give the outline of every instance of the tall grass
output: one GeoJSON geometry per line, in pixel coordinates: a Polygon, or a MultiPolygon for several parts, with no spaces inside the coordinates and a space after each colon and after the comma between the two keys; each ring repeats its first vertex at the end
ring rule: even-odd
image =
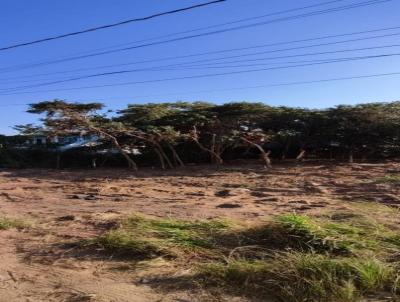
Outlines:
{"type": "Polygon", "coordinates": [[[212,220],[202,221],[185,221],[173,219],[157,219],[134,215],[122,220],[116,228],[90,242],[111,252],[135,257],[152,258],[162,256],[172,261],[189,259],[193,273],[191,277],[193,282],[204,284],[206,289],[212,289],[259,298],[263,301],[286,301],[290,302],[319,301],[357,301],[366,296],[378,296],[382,294],[396,297],[400,287],[400,235],[399,226],[400,218],[395,211],[388,210],[385,206],[380,213],[377,204],[372,212],[368,208],[321,214],[317,217],[294,214],[281,215],[263,224],[252,227],[245,227],[235,223],[212,220]]]}
{"type": "Polygon", "coordinates": [[[213,249],[217,235],[227,228],[227,224],[222,221],[197,221],[193,222],[168,219],[153,219],[137,215],[133,215],[123,220],[118,228],[107,233],[91,242],[100,245],[106,250],[123,254],[126,256],[142,256],[148,258],[158,255],[171,256],[175,256],[189,252],[208,252],[213,249]]]}
{"type": "Polygon", "coordinates": [[[253,296],[260,296],[280,301],[358,301],[364,294],[384,291],[391,292],[395,289],[397,274],[395,269],[389,265],[375,259],[339,258],[333,258],[328,255],[296,252],[286,252],[277,254],[267,261],[237,260],[231,261],[225,264],[217,263],[201,265],[199,269],[199,276],[207,284],[219,284],[220,287],[227,288],[235,292],[240,292],[253,296]]]}

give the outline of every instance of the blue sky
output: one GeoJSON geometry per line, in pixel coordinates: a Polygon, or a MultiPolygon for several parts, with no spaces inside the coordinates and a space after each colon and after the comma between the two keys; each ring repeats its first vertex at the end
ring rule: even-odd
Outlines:
{"type": "MultiPolygon", "coordinates": [[[[344,11],[281,22],[208,36],[84,59],[20,70],[15,70],[17,65],[49,61],[95,50],[133,42],[193,29],[320,3],[328,0],[229,0],[223,3],[182,13],[55,41],[0,52],[0,89],[41,83],[66,78],[122,69],[144,68],[211,58],[221,58],[223,63],[224,56],[247,54],[260,49],[167,61],[58,74],[53,73],[85,68],[126,63],[258,45],[399,26],[400,0],[394,0],[384,3],[344,11]]],[[[269,104],[319,108],[343,104],[377,101],[390,101],[399,99],[400,75],[383,77],[301,85],[234,89],[246,87],[382,73],[400,72],[400,56],[391,57],[254,72],[229,75],[98,88],[45,92],[45,90],[73,88],[77,87],[171,78],[267,67],[266,65],[247,67],[236,67],[147,71],[87,79],[18,91],[5,95],[0,92],[0,133],[13,134],[12,125],[35,122],[38,117],[23,112],[27,108],[23,104],[57,98],[72,101],[101,101],[111,109],[123,108],[129,103],[159,102],[180,100],[195,101],[201,100],[219,103],[234,101],[261,101],[269,104]]],[[[83,1],[73,0],[2,0],[0,4],[0,20],[1,26],[0,47],[119,21],[204,2],[200,0],[87,0],[83,1]]],[[[249,58],[260,58],[400,44],[400,34],[388,37],[312,48],[302,50],[282,51],[265,55],[253,56],[249,58]]],[[[390,48],[267,61],[274,66],[282,66],[289,62],[346,57],[400,53],[400,46],[390,48]]],[[[243,25],[314,11],[362,2],[364,0],[344,0],[338,3],[283,15],[268,17],[238,24],[243,25]]],[[[382,33],[367,34],[351,37],[326,39],[322,42],[330,42],[354,38],[400,32],[400,28],[382,33]]],[[[259,50],[277,50],[288,47],[311,45],[317,42],[305,42],[295,44],[263,48],[259,50]]]]}

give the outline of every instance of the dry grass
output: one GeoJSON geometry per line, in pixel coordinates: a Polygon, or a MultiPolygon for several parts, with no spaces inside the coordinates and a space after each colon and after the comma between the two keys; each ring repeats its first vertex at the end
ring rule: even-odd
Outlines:
{"type": "Polygon", "coordinates": [[[180,220],[156,219],[135,215],[122,220],[119,226],[90,242],[118,255],[149,259],[159,257],[181,264],[196,253],[195,268],[189,279],[193,282],[200,282],[206,289],[275,301],[357,301],[367,295],[371,296],[384,294],[393,297],[399,294],[400,266],[400,246],[400,234],[397,225],[385,225],[379,222],[382,217],[392,217],[392,223],[398,223],[397,212],[383,206],[368,204],[361,204],[342,212],[328,213],[315,217],[293,214],[278,216],[262,225],[249,228],[233,223],[214,220],[189,222],[180,220]],[[376,211],[372,213],[367,207],[375,207],[376,211]]]}

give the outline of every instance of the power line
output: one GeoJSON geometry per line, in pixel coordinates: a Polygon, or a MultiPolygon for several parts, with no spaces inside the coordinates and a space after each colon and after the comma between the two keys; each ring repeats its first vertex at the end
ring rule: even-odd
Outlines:
{"type": "MultiPolygon", "coordinates": [[[[357,35],[362,34],[400,29],[400,25],[395,27],[392,27],[377,29],[348,33],[332,35],[323,36],[312,38],[288,41],[265,44],[236,48],[206,52],[192,54],[180,56],[165,57],[157,59],[143,60],[118,64],[105,65],[89,68],[80,68],[66,71],[62,71],[15,77],[9,77],[6,79],[0,79],[0,81],[9,81],[14,79],[29,78],[40,76],[44,76],[91,70],[131,65],[138,64],[149,63],[179,59],[215,54],[261,48],[273,46],[292,44],[303,42],[308,42],[332,38],[357,35]]],[[[372,36],[360,38],[339,41],[317,44],[303,46],[292,48],[281,49],[270,51],[272,52],[302,49],[320,46],[324,46],[345,43],[368,40],[372,39],[388,37],[399,35],[400,33],[396,33],[390,34],[372,36]]],[[[269,52],[262,52],[256,54],[263,54],[269,52]]],[[[224,57],[225,59],[234,57],[224,57]]]]}
{"type": "MultiPolygon", "coordinates": [[[[287,62],[282,63],[285,64],[292,64],[313,63],[317,64],[294,65],[273,67],[268,68],[268,70],[283,69],[294,67],[298,67],[318,65],[323,64],[343,62],[359,60],[370,59],[381,58],[386,57],[399,56],[400,54],[388,54],[380,55],[364,56],[352,57],[336,58],[328,59],[306,60],[287,62]]],[[[197,66],[191,67],[187,67],[192,70],[201,69],[211,69],[220,68],[218,69],[227,68],[241,68],[245,67],[264,66],[270,66],[270,63],[259,63],[255,64],[231,65],[222,66],[218,66],[196,67],[197,66]]]]}
{"type": "MultiPolygon", "coordinates": [[[[203,78],[247,73],[264,71],[293,68],[310,66],[349,61],[363,60],[365,59],[382,58],[396,56],[400,56],[400,53],[395,53],[391,54],[374,55],[357,57],[337,59],[327,61],[312,63],[293,65],[274,67],[243,70],[217,73],[207,74],[188,76],[168,78],[164,78],[160,79],[139,81],[109,84],[86,86],[67,88],[61,88],[48,90],[36,91],[14,92],[12,93],[9,91],[5,93],[0,93],[0,95],[13,95],[26,94],[37,93],[52,92],[65,91],[86,89],[111,87],[141,84],[161,82],[190,79],[203,78]]],[[[130,71],[119,71],[114,74],[124,74],[130,71]]]]}
{"type": "MultiPolygon", "coordinates": [[[[230,88],[214,89],[203,90],[182,92],[178,93],[157,94],[149,95],[142,95],[126,97],[124,99],[131,98],[160,97],[167,95],[177,95],[197,93],[217,92],[228,91],[244,90],[249,89],[266,88],[270,87],[291,86],[310,84],[329,82],[341,81],[350,80],[371,78],[380,77],[393,76],[400,75],[400,71],[396,71],[396,72],[373,74],[362,75],[342,77],[331,78],[306,81],[299,81],[279,83],[248,86],[230,88]]],[[[99,100],[107,100],[105,99],[96,99],[99,100]]]]}
{"type": "MultiPolygon", "coordinates": [[[[228,59],[238,58],[251,56],[263,54],[275,53],[279,52],[288,51],[318,47],[324,46],[341,44],[345,43],[361,41],[369,40],[379,38],[383,38],[396,36],[400,35],[400,33],[391,33],[393,34],[380,35],[353,39],[337,41],[324,43],[316,44],[287,48],[271,50],[266,51],[249,53],[245,54],[231,56],[227,56],[216,58],[198,60],[190,63],[198,63],[218,61],[228,59]]],[[[186,63],[181,63],[178,65],[186,65],[186,63]]]]}
{"type": "MultiPolygon", "coordinates": [[[[132,44],[149,41],[180,35],[203,30],[234,24],[257,19],[263,18],[271,16],[283,14],[296,11],[317,7],[326,5],[339,2],[347,1],[349,0],[332,0],[334,1],[329,1],[307,6],[299,7],[292,9],[280,11],[253,17],[241,19],[233,21],[222,23],[217,24],[209,26],[201,27],[189,30],[178,32],[173,33],[150,38],[138,40],[133,42],[125,43],[107,47],[99,48],[92,50],[92,51],[108,49],[113,48],[120,46],[132,45],[132,44]]],[[[86,53],[88,52],[83,52],[86,53]]]]}
{"type": "MultiPolygon", "coordinates": [[[[193,65],[197,61],[185,63],[188,65],[176,65],[176,64],[137,69],[108,72],[95,74],[64,79],[43,83],[29,85],[16,87],[12,87],[0,89],[0,91],[12,91],[21,89],[41,87],[56,84],[91,78],[95,77],[108,76],[129,73],[148,71],[178,70],[183,68],[196,69],[229,68],[248,67],[253,66],[270,65],[270,63],[265,64],[259,63],[251,65],[231,66],[208,66],[211,64],[205,64],[193,65]]],[[[309,53],[292,55],[252,59],[243,60],[227,62],[215,62],[212,64],[224,64],[260,61],[299,57],[312,56],[328,54],[332,54],[349,52],[370,50],[387,48],[400,47],[400,44],[391,44],[393,45],[388,45],[369,47],[346,49],[331,51],[309,53]]],[[[276,62],[279,64],[293,64],[314,62],[321,61],[327,61],[327,59],[322,60],[289,62],[276,62]]]]}
{"type": "Polygon", "coordinates": [[[280,22],[292,20],[330,13],[352,9],[356,8],[389,2],[394,0],[370,0],[368,1],[359,2],[354,4],[336,7],[329,9],[311,12],[303,14],[286,17],[245,25],[239,26],[208,32],[171,39],[138,45],[112,50],[77,56],[69,57],[61,59],[19,66],[3,68],[1,70],[6,72],[42,66],[76,60],[92,57],[104,55],[152,46],[169,43],[190,39],[207,36],[229,32],[244,29],[265,25],[280,22]]]}
{"type": "MultiPolygon", "coordinates": [[[[134,96],[124,97],[124,99],[129,99],[151,97],[159,97],[171,95],[179,95],[197,93],[219,92],[226,91],[231,91],[251,89],[264,88],[272,87],[304,85],[311,84],[329,82],[344,81],[349,80],[364,79],[381,77],[394,76],[400,76],[400,71],[395,72],[375,74],[359,75],[355,76],[341,77],[331,78],[306,81],[300,81],[268,84],[249,86],[217,89],[190,91],[175,93],[158,94],[148,95],[140,95],[134,96]]],[[[21,103],[17,104],[13,103],[7,104],[0,104],[0,107],[23,106],[29,105],[29,103],[21,103]]],[[[106,101],[112,99],[95,99],[98,101],[106,101]]]]}
{"type": "Polygon", "coordinates": [[[121,46],[125,46],[143,42],[148,41],[166,38],[179,35],[190,33],[198,31],[206,30],[220,27],[254,20],[284,14],[297,11],[323,6],[339,2],[348,1],[350,0],[335,0],[331,1],[323,2],[317,4],[299,7],[294,8],[261,15],[247,18],[240,19],[228,22],[211,25],[206,26],[188,30],[177,32],[169,34],[157,36],[149,38],[138,40],[132,42],[119,44],[111,46],[94,49],[93,51],[97,50],[101,50],[113,48],[121,46]]]}
{"type": "Polygon", "coordinates": [[[251,59],[241,60],[222,62],[214,62],[206,64],[188,65],[182,65],[188,67],[195,67],[208,66],[212,65],[215,68],[224,68],[218,65],[235,63],[252,62],[260,61],[273,60],[287,58],[303,57],[308,56],[313,56],[329,54],[333,54],[349,52],[360,51],[379,49],[391,48],[396,47],[400,47],[400,44],[390,44],[392,45],[375,46],[359,48],[345,49],[332,51],[316,52],[300,54],[292,55],[280,56],[251,59]]]}
{"type": "Polygon", "coordinates": [[[36,44],[50,41],[64,38],[78,35],[110,28],[119,26],[124,25],[135,22],[144,21],[155,18],[168,15],[182,12],[202,7],[210,5],[227,1],[228,0],[215,0],[213,1],[199,4],[177,9],[159,13],[154,14],[149,16],[126,20],[111,24],[104,25],[65,34],[49,37],[27,42],[20,43],[3,47],[0,48],[0,51],[3,51],[21,47],[36,44]]]}

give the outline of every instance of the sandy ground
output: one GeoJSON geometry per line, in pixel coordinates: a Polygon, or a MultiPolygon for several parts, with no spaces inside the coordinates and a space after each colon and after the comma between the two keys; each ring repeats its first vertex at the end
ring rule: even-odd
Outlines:
{"type": "Polygon", "coordinates": [[[349,203],[356,201],[375,201],[400,207],[400,189],[397,185],[375,182],[379,178],[392,173],[400,173],[400,165],[395,163],[377,164],[332,165],[310,163],[299,165],[293,164],[277,165],[270,171],[264,171],[255,166],[237,167],[225,167],[220,170],[204,167],[190,167],[186,169],[166,172],[151,170],[145,170],[135,173],[123,170],[72,171],[36,170],[0,170],[0,215],[22,218],[31,222],[33,227],[24,231],[9,230],[0,232],[0,302],[75,301],[103,301],[107,302],[142,301],[202,301],[198,293],[194,294],[191,289],[167,292],[148,286],[141,278],[140,269],[121,269],[122,264],[117,261],[75,253],[67,248],[60,248],[59,243],[92,238],[110,228],[112,219],[132,213],[142,213],[158,217],[174,217],[186,219],[205,219],[220,217],[252,222],[261,221],[273,215],[290,212],[316,213],[323,208],[342,209],[349,203]]]}

